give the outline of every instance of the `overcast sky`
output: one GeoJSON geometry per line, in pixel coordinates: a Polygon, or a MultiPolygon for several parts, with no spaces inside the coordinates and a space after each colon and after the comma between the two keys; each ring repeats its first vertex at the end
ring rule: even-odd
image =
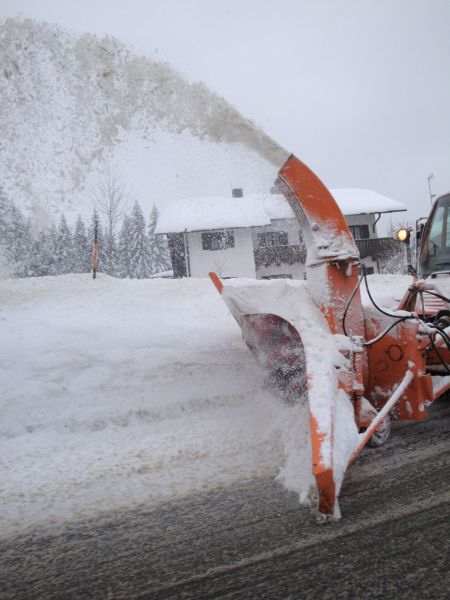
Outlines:
{"type": "Polygon", "coordinates": [[[191,80],[201,80],[258,123],[273,137],[303,160],[331,187],[369,187],[408,205],[410,221],[429,213],[430,204],[427,175],[433,171],[432,192],[438,194],[450,191],[450,0],[104,0],[0,0],[0,16],[22,16],[58,23],[75,32],[109,33],[132,45],[137,52],[169,62],[191,80]]]}

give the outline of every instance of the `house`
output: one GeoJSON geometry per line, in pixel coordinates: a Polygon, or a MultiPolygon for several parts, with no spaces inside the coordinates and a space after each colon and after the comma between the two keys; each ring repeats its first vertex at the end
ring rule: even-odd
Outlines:
{"type": "MultiPolygon", "coordinates": [[[[241,188],[233,190],[231,197],[214,197],[179,199],[162,209],[155,233],[167,235],[172,263],[174,277],[206,277],[210,271],[216,271],[221,278],[240,277],[263,279],[282,278],[303,279],[305,275],[306,250],[299,224],[289,204],[281,194],[273,193],[244,195],[241,188]]],[[[371,190],[347,189],[331,190],[345,217],[369,272],[378,272],[384,256],[390,255],[399,243],[390,238],[377,238],[376,225],[382,213],[406,211],[405,207],[397,201],[385,197],[371,190]]]]}

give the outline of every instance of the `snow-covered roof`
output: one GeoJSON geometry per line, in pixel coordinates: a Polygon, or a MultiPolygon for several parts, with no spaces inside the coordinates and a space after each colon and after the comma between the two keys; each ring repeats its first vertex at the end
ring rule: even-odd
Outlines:
{"type": "Polygon", "coordinates": [[[401,203],[396,200],[390,198],[369,189],[349,188],[342,188],[338,189],[331,189],[332,194],[344,215],[368,214],[375,213],[384,213],[406,211],[406,207],[401,203]]]}
{"type": "Polygon", "coordinates": [[[240,198],[224,197],[213,197],[181,199],[171,203],[161,211],[157,226],[156,233],[166,233],[186,231],[198,231],[214,229],[261,226],[270,224],[271,219],[295,218],[288,203],[282,195],[266,194],[252,194],[240,198]]]}
{"type": "MultiPolygon", "coordinates": [[[[215,229],[264,226],[271,224],[270,220],[296,218],[290,206],[283,196],[278,194],[251,194],[240,198],[226,197],[210,197],[181,199],[170,203],[161,212],[156,229],[156,233],[175,233],[185,231],[201,231],[215,229]]],[[[359,189],[335,189],[331,191],[344,215],[403,211],[407,209],[400,203],[371,190],[359,189]]]]}

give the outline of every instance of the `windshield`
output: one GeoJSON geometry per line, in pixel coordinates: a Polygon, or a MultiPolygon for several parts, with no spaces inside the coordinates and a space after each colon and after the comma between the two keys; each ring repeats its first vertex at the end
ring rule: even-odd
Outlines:
{"type": "Polygon", "coordinates": [[[450,194],[449,194],[438,199],[433,210],[425,229],[422,241],[422,246],[419,261],[420,276],[425,277],[435,272],[450,270],[450,222],[449,218],[450,208],[450,194]]]}

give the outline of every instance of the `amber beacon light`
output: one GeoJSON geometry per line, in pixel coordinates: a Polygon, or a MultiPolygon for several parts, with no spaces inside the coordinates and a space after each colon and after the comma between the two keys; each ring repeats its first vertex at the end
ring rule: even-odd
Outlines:
{"type": "Polygon", "coordinates": [[[410,230],[406,228],[402,228],[397,231],[395,235],[396,239],[397,239],[402,242],[406,242],[409,241],[410,235],[410,230]]]}

